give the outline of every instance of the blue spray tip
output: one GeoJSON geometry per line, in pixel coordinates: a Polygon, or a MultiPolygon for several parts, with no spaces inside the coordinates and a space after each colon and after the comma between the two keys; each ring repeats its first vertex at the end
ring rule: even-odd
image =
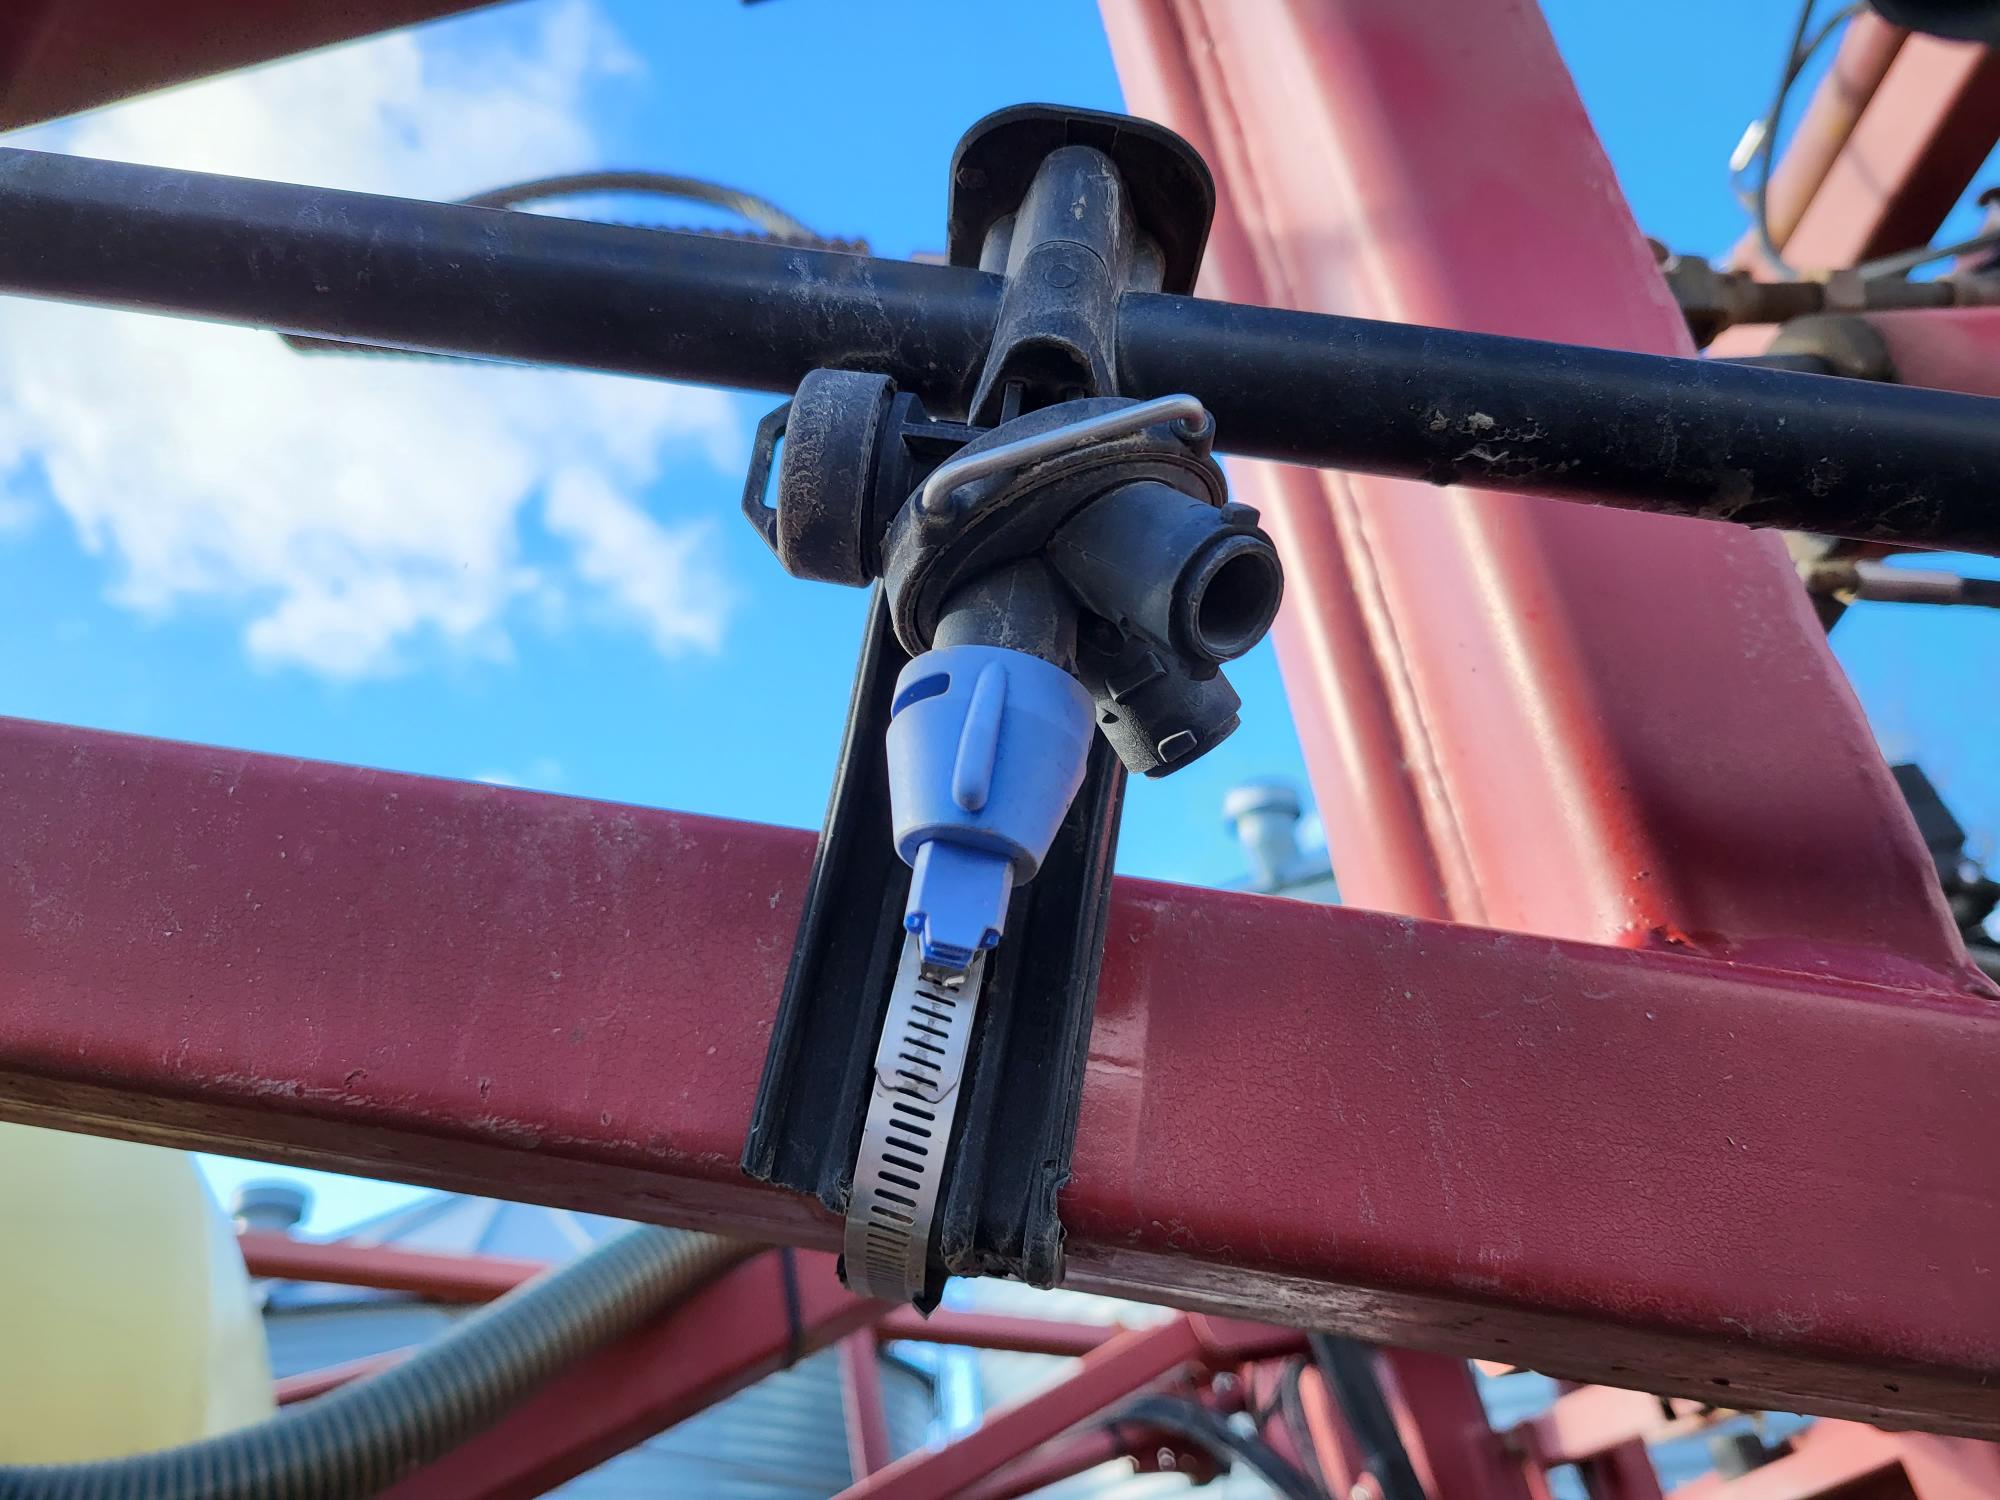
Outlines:
{"type": "Polygon", "coordinates": [[[924,965],[960,971],[967,968],[978,951],[998,944],[1013,880],[1013,865],[1008,855],[934,838],[919,846],[913,865],[912,883],[904,921],[906,929],[918,935],[924,965]]]}

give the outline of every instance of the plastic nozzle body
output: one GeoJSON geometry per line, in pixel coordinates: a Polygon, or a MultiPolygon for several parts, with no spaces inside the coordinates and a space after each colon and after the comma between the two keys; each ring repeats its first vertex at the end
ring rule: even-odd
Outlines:
{"type": "Polygon", "coordinates": [[[976,953],[999,942],[1011,889],[1037,871],[1084,777],[1093,726],[1091,697],[1069,673],[1045,660],[1006,648],[967,644],[930,651],[914,659],[898,677],[887,741],[895,846],[914,872],[904,925],[917,936],[926,966],[962,972],[976,953]]]}

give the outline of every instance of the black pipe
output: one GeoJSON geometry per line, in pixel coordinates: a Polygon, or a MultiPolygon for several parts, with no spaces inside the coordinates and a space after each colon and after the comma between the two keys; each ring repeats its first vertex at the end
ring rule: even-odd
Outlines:
{"type": "Polygon", "coordinates": [[[0,148],[0,291],[175,314],[403,350],[671,378],[705,384],[790,392],[813,367],[830,366],[887,373],[947,410],[963,404],[991,339],[1002,280],[983,272],[794,247],[177,171],[0,148]]]}
{"type": "Polygon", "coordinates": [[[1120,311],[1120,371],[1129,393],[1143,397],[1190,388],[1207,403],[1217,423],[1218,445],[1233,452],[1400,477],[1917,546],[2000,553],[2000,400],[1853,380],[1149,294],[1127,294],[1120,311]]]}
{"type": "MultiPolygon", "coordinates": [[[[836,366],[888,374],[942,414],[961,411],[993,332],[1002,282],[977,271],[196,174],[0,149],[0,291],[169,312],[398,348],[789,392],[811,367],[836,366]]],[[[1216,413],[1221,447],[1245,455],[1916,546],[2000,553],[2000,401],[1950,393],[1144,293],[1121,299],[1116,347],[1124,394],[1144,397],[1191,390],[1216,413]]]]}

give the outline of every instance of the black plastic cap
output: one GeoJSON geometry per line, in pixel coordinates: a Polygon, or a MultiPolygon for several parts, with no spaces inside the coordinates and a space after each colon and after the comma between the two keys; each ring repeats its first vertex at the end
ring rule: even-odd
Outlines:
{"type": "Polygon", "coordinates": [[[1206,163],[1188,142],[1161,125],[1129,116],[1057,105],[1025,104],[999,110],[978,121],[962,137],[953,155],[948,230],[948,256],[954,266],[977,267],[991,226],[1020,207],[1044,158],[1066,145],[1085,145],[1106,153],[1124,178],[1138,227],[1160,245],[1164,263],[1163,292],[1191,294],[1215,211],[1215,185],[1206,163]]]}

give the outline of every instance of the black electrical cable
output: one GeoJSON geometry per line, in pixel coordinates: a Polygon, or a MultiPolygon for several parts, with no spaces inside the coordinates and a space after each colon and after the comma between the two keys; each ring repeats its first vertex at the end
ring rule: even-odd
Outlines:
{"type": "Polygon", "coordinates": [[[1792,89],[1807,65],[1829,38],[1866,7],[1862,0],[1855,0],[1827,20],[1818,31],[1808,36],[1817,0],[1802,0],[1785,64],[1756,149],[1757,177],[1754,191],[1753,218],[1760,249],[1776,271],[1785,279],[1797,279],[1797,274],[1776,245],[1769,229],[1768,196],[1784,109],[1792,89]]]}
{"type": "MultiPolygon", "coordinates": [[[[1797,270],[1787,261],[1770,232],[1768,197],[1777,152],[1784,108],[1795,85],[1820,49],[1851,20],[1868,8],[1865,0],[1854,0],[1824,21],[1816,31],[1809,29],[1817,0],[1802,0],[1788,55],[1754,155],[1757,175],[1752,196],[1753,225],[1761,253],[1781,279],[1798,280],[1797,270]]],[[[1921,245],[1876,258],[1855,268],[1863,280],[1872,281],[1900,275],[1934,261],[2000,246],[2000,230],[1988,230],[1948,246],[1921,245]]]]}
{"type": "Polygon", "coordinates": [[[1425,1492],[1398,1431],[1375,1372],[1372,1347],[1350,1338],[1315,1332],[1308,1335],[1309,1348],[1362,1453],[1365,1466],[1379,1483],[1385,1500],[1427,1500],[1425,1492]]]}
{"type": "Polygon", "coordinates": [[[1186,1398],[1163,1395],[1147,1395],[1127,1403],[1107,1425],[1115,1429],[1125,1422],[1141,1423],[1179,1433],[1227,1464],[1232,1459],[1243,1462],[1286,1500],[1329,1500],[1328,1493],[1258,1436],[1237,1432],[1226,1420],[1198,1402],[1186,1398]]]}
{"type": "Polygon", "coordinates": [[[655,171],[624,169],[558,175],[500,187],[460,200],[466,206],[514,209],[526,204],[557,199],[610,194],[658,196],[707,204],[737,215],[774,237],[822,244],[822,237],[768,200],[752,193],[701,179],[655,171]]]}
{"type": "MultiPolygon", "coordinates": [[[[697,202],[722,209],[746,220],[769,242],[866,254],[868,241],[824,238],[762,196],[701,179],[655,171],[620,169],[558,175],[495,188],[457,201],[461,206],[512,209],[539,202],[595,195],[642,195],[697,202]]],[[[451,360],[452,356],[332,340],[281,332],[280,340],[297,353],[375,356],[425,360],[451,360]]],[[[737,231],[681,228],[682,233],[758,238],[759,234],[737,231]]],[[[622,227],[644,228],[649,226],[628,223],[622,227]]]]}

